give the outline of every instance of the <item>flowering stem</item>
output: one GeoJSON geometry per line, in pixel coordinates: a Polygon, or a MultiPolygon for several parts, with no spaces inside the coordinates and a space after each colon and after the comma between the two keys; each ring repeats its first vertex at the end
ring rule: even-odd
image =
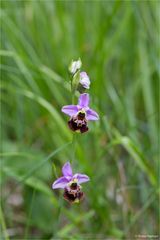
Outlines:
{"type": "Polygon", "coordinates": [[[71,162],[72,164],[75,158],[76,146],[76,133],[73,133],[72,144],[72,153],[71,162]]]}
{"type": "Polygon", "coordinates": [[[61,215],[63,207],[63,200],[61,196],[59,198],[59,204],[60,202],[59,206],[56,218],[56,224],[53,229],[52,239],[50,240],[54,239],[53,240],[57,237],[57,233],[60,228],[61,215]]]}
{"type": "Polygon", "coordinates": [[[35,187],[33,190],[32,196],[31,203],[29,211],[29,213],[27,221],[25,230],[25,234],[24,239],[28,239],[28,235],[29,231],[30,221],[32,213],[34,200],[36,191],[35,187]]]}
{"type": "Polygon", "coordinates": [[[75,104],[75,93],[73,89],[72,92],[72,104],[75,104]]]}
{"type": "Polygon", "coordinates": [[[1,204],[0,207],[0,219],[2,227],[3,235],[4,233],[4,238],[5,240],[9,240],[9,237],[7,231],[5,220],[2,209],[1,204]]]}
{"type": "MultiPolygon", "coordinates": [[[[73,132],[72,143],[72,153],[71,162],[72,164],[75,158],[76,144],[76,132],[73,132]]],[[[75,92],[72,88],[72,103],[74,106],[75,102],[75,92]]]]}

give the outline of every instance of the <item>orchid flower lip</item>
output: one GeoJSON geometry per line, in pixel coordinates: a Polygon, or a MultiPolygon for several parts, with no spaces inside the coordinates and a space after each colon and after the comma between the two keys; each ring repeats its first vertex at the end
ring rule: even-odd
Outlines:
{"type": "Polygon", "coordinates": [[[76,189],[73,193],[72,189],[71,191],[67,189],[64,190],[64,194],[63,195],[64,199],[68,201],[70,203],[79,203],[82,199],[83,201],[84,195],[84,194],[78,186],[77,191],[76,189]]]}

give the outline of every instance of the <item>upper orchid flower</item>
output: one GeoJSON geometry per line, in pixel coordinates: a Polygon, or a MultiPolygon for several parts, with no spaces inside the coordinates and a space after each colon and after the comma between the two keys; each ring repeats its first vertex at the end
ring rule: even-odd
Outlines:
{"type": "Polygon", "coordinates": [[[64,198],[70,202],[78,202],[82,199],[84,195],[82,191],[81,192],[81,188],[80,184],[86,182],[90,180],[88,176],[84,174],[77,173],[73,175],[71,166],[69,162],[66,162],[62,168],[62,170],[63,176],[59,178],[53,183],[52,188],[55,189],[60,188],[64,189],[64,198]]]}
{"type": "Polygon", "coordinates": [[[89,94],[85,93],[83,94],[81,94],[79,98],[78,105],[69,105],[65,106],[62,108],[62,112],[63,112],[71,117],[71,118],[68,123],[69,126],[71,130],[75,131],[79,131],[82,133],[88,131],[88,127],[87,125],[88,121],[94,121],[99,120],[99,117],[97,113],[91,109],[89,107],[89,94]]]}

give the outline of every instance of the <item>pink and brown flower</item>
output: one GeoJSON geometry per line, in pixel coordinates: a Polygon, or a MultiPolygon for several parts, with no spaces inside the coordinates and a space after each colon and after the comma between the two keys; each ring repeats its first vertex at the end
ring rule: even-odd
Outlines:
{"type": "Polygon", "coordinates": [[[82,188],[80,184],[86,182],[90,180],[88,176],[84,174],[77,173],[73,175],[71,166],[69,162],[66,162],[62,168],[62,170],[63,176],[59,178],[52,184],[52,188],[54,189],[58,189],[59,188],[64,189],[64,193],[63,195],[65,200],[66,200],[71,203],[77,203],[81,201],[84,197],[84,193],[82,192],[82,188]]]}
{"type": "Polygon", "coordinates": [[[68,125],[71,130],[75,131],[79,131],[82,133],[87,132],[88,130],[88,121],[94,121],[99,120],[99,117],[97,113],[89,107],[89,94],[86,93],[82,94],[81,94],[79,98],[78,105],[70,105],[64,106],[61,111],[70,116],[70,120],[68,121],[68,125]]]}

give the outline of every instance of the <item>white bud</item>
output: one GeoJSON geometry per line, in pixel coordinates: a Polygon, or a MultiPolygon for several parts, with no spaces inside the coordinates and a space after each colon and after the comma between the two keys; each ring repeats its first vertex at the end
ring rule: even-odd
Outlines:
{"type": "Polygon", "coordinates": [[[90,80],[86,72],[81,72],[80,75],[80,79],[79,83],[81,84],[83,88],[88,89],[90,88],[90,80]]]}
{"type": "Polygon", "coordinates": [[[70,65],[69,64],[69,69],[70,73],[74,75],[77,71],[78,70],[81,68],[82,64],[81,60],[79,58],[77,61],[73,61],[73,59],[70,65]]]}

